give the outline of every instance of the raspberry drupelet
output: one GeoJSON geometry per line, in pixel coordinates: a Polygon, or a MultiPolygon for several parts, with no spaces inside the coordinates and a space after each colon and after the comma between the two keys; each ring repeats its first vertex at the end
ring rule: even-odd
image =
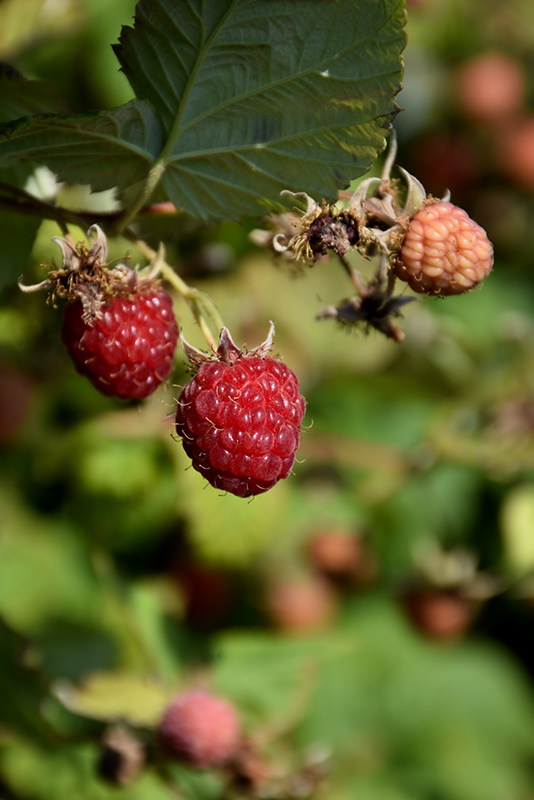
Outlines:
{"type": "Polygon", "coordinates": [[[483,228],[473,221],[466,212],[450,202],[442,200],[425,205],[414,214],[407,228],[398,259],[393,266],[396,276],[407,283],[416,292],[431,295],[449,296],[465,293],[483,281],[491,271],[493,264],[493,248],[483,228]]]}
{"type": "Polygon", "coordinates": [[[300,427],[305,411],[305,401],[299,390],[299,383],[295,374],[282,362],[266,355],[272,347],[272,328],[269,339],[256,350],[244,353],[235,345],[227,329],[223,328],[216,357],[204,356],[197,351],[192,361],[201,362],[196,375],[183,389],[178,400],[175,429],[182,439],[184,450],[192,460],[193,467],[203,475],[212,486],[240,497],[248,497],[265,492],[291,473],[300,439],[300,427]]]}

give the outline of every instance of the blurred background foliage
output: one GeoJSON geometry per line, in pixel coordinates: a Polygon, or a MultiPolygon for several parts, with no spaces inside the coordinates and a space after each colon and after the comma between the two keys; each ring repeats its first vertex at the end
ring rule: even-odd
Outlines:
{"type": "MultiPolygon", "coordinates": [[[[12,800],[219,798],[245,796],[247,784],[226,787],[224,775],[159,765],[154,758],[120,791],[98,770],[108,730],[119,720],[144,743],[173,692],[200,680],[235,702],[267,774],[260,796],[372,800],[532,800],[534,796],[534,320],[531,230],[534,224],[534,8],[529,0],[412,0],[408,5],[406,72],[396,125],[400,162],[438,197],[450,188],[453,200],[485,227],[495,246],[495,270],[481,289],[466,296],[414,302],[404,308],[402,344],[364,333],[349,334],[314,318],[322,304],[334,304],[351,292],[343,272],[332,258],[293,274],[287,263],[257,249],[247,236],[258,220],[205,228],[170,216],[152,223],[151,236],[166,241],[170,261],[189,282],[209,292],[237,340],[253,346],[264,338],[271,318],[277,325],[276,349],[298,375],[309,406],[296,475],[250,503],[205,487],[172,437],[173,400],[187,376],[179,357],[172,385],[138,406],[103,398],[71,367],[59,340],[60,315],[38,295],[22,295],[11,282],[0,296],[0,796],[12,800]]],[[[51,84],[72,112],[120,105],[133,96],[110,48],[134,13],[134,0],[0,0],[0,58],[28,76],[51,84]]],[[[27,284],[42,279],[40,264],[60,255],[49,239],[60,233],[54,223],[43,222],[23,273],[27,284]]],[[[116,202],[110,194],[89,196],[85,187],[62,186],[59,200],[72,208],[107,210],[116,202]]],[[[188,310],[177,299],[176,310],[189,341],[203,344],[188,310]]],[[[113,241],[110,255],[142,259],[129,242],[113,241]]],[[[32,179],[44,189],[52,177],[41,169],[32,179]]],[[[15,222],[3,213],[0,228],[15,222]]]]}

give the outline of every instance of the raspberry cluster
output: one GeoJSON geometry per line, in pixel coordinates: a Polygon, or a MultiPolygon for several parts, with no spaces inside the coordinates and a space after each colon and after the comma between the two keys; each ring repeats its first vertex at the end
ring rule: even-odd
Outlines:
{"type": "MultiPolygon", "coordinates": [[[[203,363],[190,383],[185,386],[179,397],[176,418],[176,431],[182,439],[185,452],[192,459],[193,467],[205,477],[212,486],[240,497],[247,497],[265,492],[291,473],[300,439],[300,427],[305,411],[305,401],[299,390],[298,378],[286,365],[272,357],[262,357],[251,353],[238,355],[230,348],[232,355],[203,363]]],[[[222,338],[230,335],[223,329],[222,338]]]]}

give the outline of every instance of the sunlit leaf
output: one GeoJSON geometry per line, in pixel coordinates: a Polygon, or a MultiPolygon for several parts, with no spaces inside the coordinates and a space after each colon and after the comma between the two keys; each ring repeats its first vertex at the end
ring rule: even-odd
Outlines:
{"type": "Polygon", "coordinates": [[[524,574],[534,569],[534,539],[533,535],[534,525],[534,486],[530,484],[523,484],[513,489],[506,497],[501,510],[501,524],[504,548],[507,561],[510,568],[519,574],[524,574]]]}
{"type": "Polygon", "coordinates": [[[172,696],[169,690],[155,682],[134,674],[116,672],[118,673],[95,673],[78,687],[67,683],[58,684],[56,691],[58,699],[71,711],[80,715],[105,721],[120,720],[139,725],[155,725],[172,696]]]}

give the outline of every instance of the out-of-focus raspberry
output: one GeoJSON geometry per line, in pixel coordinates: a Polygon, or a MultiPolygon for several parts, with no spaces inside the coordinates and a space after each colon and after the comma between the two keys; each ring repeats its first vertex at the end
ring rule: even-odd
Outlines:
{"type": "Polygon", "coordinates": [[[218,766],[230,760],[237,751],[241,740],[241,728],[236,711],[229,703],[205,690],[195,689],[178,694],[167,708],[158,727],[158,731],[161,743],[169,754],[192,765],[206,768],[218,766]]]}

